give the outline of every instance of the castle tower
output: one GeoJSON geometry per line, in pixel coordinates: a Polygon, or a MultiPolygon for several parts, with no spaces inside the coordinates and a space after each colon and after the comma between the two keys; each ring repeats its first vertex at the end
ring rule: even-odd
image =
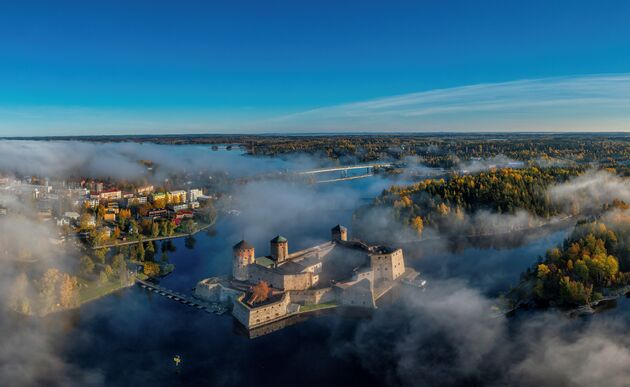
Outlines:
{"type": "Polygon", "coordinates": [[[270,241],[270,254],[273,259],[278,263],[284,261],[288,256],[288,240],[282,236],[278,235],[270,241]]]}
{"type": "Polygon", "coordinates": [[[347,228],[343,226],[339,225],[335,226],[331,230],[332,241],[347,241],[347,228]]]}
{"type": "Polygon", "coordinates": [[[241,281],[246,281],[248,278],[248,265],[255,263],[255,251],[254,247],[247,242],[243,240],[233,246],[233,270],[232,272],[234,279],[241,281]]]}
{"type": "Polygon", "coordinates": [[[405,266],[403,253],[402,249],[398,248],[395,249],[383,246],[379,246],[371,250],[369,254],[371,267],[372,268],[375,282],[382,280],[393,281],[399,278],[405,271],[405,266]]]}

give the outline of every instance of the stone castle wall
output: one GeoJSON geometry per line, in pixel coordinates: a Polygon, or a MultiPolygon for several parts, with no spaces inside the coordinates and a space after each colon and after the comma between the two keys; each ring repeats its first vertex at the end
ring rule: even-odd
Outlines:
{"type": "Polygon", "coordinates": [[[264,280],[274,288],[288,290],[304,290],[313,286],[313,273],[308,272],[296,274],[281,274],[274,270],[258,265],[251,265],[248,269],[248,281],[251,283],[257,283],[264,280]]]}
{"type": "Polygon", "coordinates": [[[235,301],[232,313],[237,320],[247,328],[251,328],[277,320],[287,316],[288,312],[288,306],[291,301],[290,293],[284,293],[282,300],[259,307],[251,307],[242,302],[242,297],[235,301]]]}
{"type": "Polygon", "coordinates": [[[221,283],[217,280],[213,278],[208,278],[197,283],[193,292],[194,297],[198,298],[205,301],[211,302],[231,304],[240,296],[243,295],[241,291],[229,287],[221,283]]]}
{"type": "Polygon", "coordinates": [[[355,307],[376,308],[375,299],[372,284],[368,279],[363,279],[349,286],[343,287],[335,287],[336,299],[341,305],[355,307]]]}
{"type": "Polygon", "coordinates": [[[303,290],[308,289],[313,286],[313,273],[309,272],[302,273],[289,275],[283,275],[284,285],[283,289],[288,290],[303,290]]]}
{"type": "Polygon", "coordinates": [[[332,289],[333,288],[321,288],[323,289],[318,289],[298,291],[291,291],[291,298],[292,302],[300,304],[313,304],[326,303],[331,302],[335,300],[336,296],[332,289]]]}

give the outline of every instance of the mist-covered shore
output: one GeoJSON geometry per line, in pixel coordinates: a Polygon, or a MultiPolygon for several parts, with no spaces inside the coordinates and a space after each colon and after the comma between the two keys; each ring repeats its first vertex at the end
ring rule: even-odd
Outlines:
{"type": "MultiPolygon", "coordinates": [[[[161,385],[208,383],[219,385],[286,385],[300,376],[309,384],[357,382],[397,385],[475,385],[587,384],[622,385],[629,375],[630,347],[623,332],[630,317],[622,299],[615,310],[576,320],[554,310],[524,313],[515,317],[495,316],[496,296],[518,283],[520,274],[565,239],[572,227],[540,227],[528,235],[510,240],[502,230],[509,225],[529,224],[514,214],[479,212],[470,217],[494,225],[497,238],[458,244],[456,236],[446,233],[432,243],[408,241],[415,231],[402,224],[367,222],[372,234],[404,248],[406,263],[421,271],[430,284],[425,292],[403,291],[367,316],[352,316],[331,312],[252,340],[240,335],[230,317],[203,314],[149,294],[134,286],[77,308],[38,319],[2,314],[0,331],[7,339],[0,350],[0,385],[36,385],[44,383],[75,385],[123,385],[135,383],[161,385]],[[171,362],[177,353],[184,361],[178,372],[171,362]]],[[[181,239],[174,241],[168,258],[177,268],[160,282],[165,286],[187,293],[200,278],[229,274],[232,245],[244,237],[264,253],[270,238],[280,233],[288,238],[291,251],[328,239],[330,226],[341,223],[352,227],[356,210],[400,180],[397,176],[378,175],[367,179],[324,185],[301,184],[294,181],[251,180],[230,190],[230,207],[239,213],[221,213],[211,232],[198,233],[192,246],[181,239]]],[[[146,144],[109,144],[54,142],[8,142],[0,142],[0,166],[15,175],[51,174],[62,178],[84,174],[101,178],[161,180],[200,169],[221,171],[233,176],[246,176],[278,169],[304,169],[332,162],[309,154],[280,159],[242,155],[240,151],[214,150],[206,146],[170,146],[146,144]],[[137,164],[138,159],[150,159],[160,164],[151,176],[137,164]],[[22,162],[15,162],[17,155],[24,155],[22,162]]],[[[5,246],[30,245],[38,262],[71,270],[77,257],[44,242],[55,232],[54,226],[32,220],[17,222],[10,217],[1,219],[5,246]]],[[[628,194],[627,181],[610,173],[594,172],[553,188],[553,194],[563,199],[578,198],[585,207],[595,207],[612,198],[628,194]]],[[[23,268],[4,261],[0,270],[3,308],[8,306],[11,284],[23,268]]],[[[22,209],[25,204],[2,195],[7,207],[22,209]]]]}

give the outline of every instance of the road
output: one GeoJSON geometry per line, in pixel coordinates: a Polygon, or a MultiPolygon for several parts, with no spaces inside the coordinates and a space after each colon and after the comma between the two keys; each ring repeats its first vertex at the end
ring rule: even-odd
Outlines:
{"type": "MultiPolygon", "coordinates": [[[[175,239],[185,237],[192,236],[214,225],[216,221],[215,221],[198,229],[192,233],[183,233],[175,234],[171,236],[167,236],[146,238],[143,237],[142,242],[148,242],[166,240],[175,239]]],[[[108,248],[138,244],[141,240],[134,240],[132,241],[126,241],[107,244],[105,245],[93,246],[92,250],[100,249],[104,248],[108,248]]]]}

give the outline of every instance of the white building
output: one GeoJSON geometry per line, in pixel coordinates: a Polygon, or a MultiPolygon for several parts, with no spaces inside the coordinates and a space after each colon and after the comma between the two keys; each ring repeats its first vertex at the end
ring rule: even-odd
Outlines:
{"type": "Polygon", "coordinates": [[[84,199],[84,204],[91,208],[95,208],[98,207],[99,203],[99,199],[97,198],[90,198],[85,200],[84,199]]]}
{"type": "Polygon", "coordinates": [[[188,200],[190,203],[195,202],[197,201],[199,197],[203,196],[203,193],[201,189],[189,189],[188,192],[188,200]]]}
{"type": "Polygon", "coordinates": [[[69,219],[73,221],[78,221],[80,218],[80,214],[76,212],[65,212],[64,215],[64,217],[69,219]]]}

